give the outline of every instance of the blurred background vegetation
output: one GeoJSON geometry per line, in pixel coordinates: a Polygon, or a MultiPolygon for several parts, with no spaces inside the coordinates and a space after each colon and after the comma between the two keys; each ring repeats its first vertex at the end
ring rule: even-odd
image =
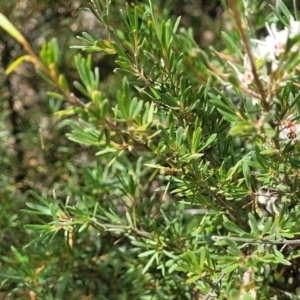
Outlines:
{"type": "MultiPolygon", "coordinates": [[[[52,114],[68,105],[45,95],[49,87],[36,73],[33,66],[24,62],[9,78],[4,75],[5,69],[25,51],[16,41],[1,30],[0,36],[0,202],[0,299],[34,299],[30,291],[29,285],[24,284],[24,278],[30,278],[32,284],[41,291],[42,299],[131,299],[142,299],[137,296],[148,290],[161,289],[161,299],[169,299],[164,295],[175,294],[163,289],[181,290],[171,299],[197,299],[197,292],[190,291],[184,284],[177,288],[175,279],[166,286],[159,286],[159,275],[150,286],[146,279],[140,277],[138,270],[130,269],[130,258],[126,252],[115,251],[112,245],[119,243],[118,238],[111,235],[103,236],[101,240],[93,231],[79,237],[83,240],[78,242],[78,246],[72,249],[65,243],[63,234],[52,243],[37,246],[34,244],[22,251],[22,247],[31,241],[34,236],[22,226],[34,222],[29,215],[20,210],[25,208],[24,202],[32,200],[28,190],[33,190],[44,196],[53,196],[53,189],[59,199],[64,199],[68,196],[76,200],[76,197],[87,195],[96,200],[101,190],[103,197],[110,192],[103,182],[97,182],[97,172],[101,172],[93,151],[68,140],[65,135],[66,129],[52,114]],[[48,269],[48,277],[39,282],[37,276],[44,268],[48,269]],[[17,252],[12,250],[11,246],[23,253],[19,257],[17,252]],[[20,266],[26,271],[20,275],[20,266]],[[132,276],[123,277],[126,272],[132,276]],[[68,291],[63,289],[68,285],[68,291]],[[96,256],[101,258],[95,261],[96,256]]],[[[86,6],[86,0],[69,0],[61,1],[39,0],[0,0],[0,11],[10,19],[28,40],[36,52],[40,51],[41,46],[55,36],[61,49],[60,67],[66,74],[70,85],[78,77],[74,67],[73,56],[78,50],[70,49],[70,45],[79,44],[75,37],[85,31],[97,37],[105,38],[105,31],[89,11],[79,9],[86,6]]],[[[193,28],[195,39],[203,49],[216,42],[228,19],[224,16],[220,0],[158,0],[153,2],[159,15],[163,18],[181,16],[181,26],[193,28]]],[[[93,64],[100,67],[101,79],[101,90],[106,97],[113,100],[121,78],[112,72],[115,66],[113,56],[93,55],[93,64]]],[[[111,13],[116,15],[114,21],[118,27],[122,24],[118,10],[126,5],[124,0],[114,0],[111,13]]],[[[72,91],[80,98],[79,91],[72,91]]]]}

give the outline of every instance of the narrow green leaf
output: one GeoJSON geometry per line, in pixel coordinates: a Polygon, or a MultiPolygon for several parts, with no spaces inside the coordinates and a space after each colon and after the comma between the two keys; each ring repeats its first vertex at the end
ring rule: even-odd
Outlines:
{"type": "Polygon", "coordinates": [[[223,273],[228,274],[226,273],[230,273],[232,272],[239,267],[239,264],[238,263],[235,263],[231,264],[228,266],[222,269],[223,273]]]}
{"type": "Polygon", "coordinates": [[[153,263],[156,257],[155,253],[150,259],[145,266],[142,271],[142,274],[145,274],[151,266],[153,263]]]}
{"type": "Polygon", "coordinates": [[[199,151],[202,151],[206,148],[216,139],[217,135],[218,134],[212,134],[205,143],[200,149],[199,151]]]}
{"type": "Polygon", "coordinates": [[[126,218],[128,222],[131,227],[135,227],[133,225],[132,219],[129,212],[127,210],[126,214],[126,218]]]}
{"type": "Polygon", "coordinates": [[[276,249],[274,249],[275,254],[276,258],[276,260],[280,263],[284,265],[291,265],[291,262],[287,261],[289,260],[284,259],[284,257],[282,253],[276,249]]]}
{"type": "Polygon", "coordinates": [[[251,190],[250,169],[247,161],[244,160],[243,163],[243,167],[242,167],[244,179],[247,187],[250,191],[251,190]]]}
{"type": "Polygon", "coordinates": [[[198,152],[200,150],[198,150],[200,143],[202,135],[202,128],[198,127],[193,133],[192,144],[192,148],[191,146],[192,150],[191,148],[193,154],[198,152]]]}
{"type": "Polygon", "coordinates": [[[84,95],[89,98],[90,98],[90,96],[86,89],[84,87],[80,82],[76,81],[74,81],[73,84],[77,90],[78,90],[84,95]]]}
{"type": "Polygon", "coordinates": [[[249,224],[250,226],[254,235],[257,237],[259,236],[259,231],[256,219],[255,218],[251,213],[248,214],[249,224]]]}
{"type": "Polygon", "coordinates": [[[178,106],[177,102],[172,95],[168,93],[166,94],[161,93],[160,96],[161,99],[163,103],[171,107],[176,107],[178,106]]]}
{"type": "Polygon", "coordinates": [[[31,213],[36,214],[48,215],[51,216],[51,213],[49,208],[44,206],[39,205],[34,203],[27,202],[24,204],[28,207],[32,209],[31,213]]]}
{"type": "Polygon", "coordinates": [[[28,260],[27,256],[23,256],[14,246],[12,246],[10,247],[15,256],[18,260],[19,262],[23,262],[27,260],[28,260]]]}
{"type": "Polygon", "coordinates": [[[89,227],[89,223],[86,223],[82,224],[78,230],[79,233],[83,231],[87,228],[89,227]]]}
{"type": "Polygon", "coordinates": [[[177,30],[180,23],[181,17],[179,16],[176,20],[176,21],[173,27],[173,34],[175,34],[177,30]]]}
{"type": "Polygon", "coordinates": [[[244,231],[235,224],[232,222],[228,220],[226,221],[223,222],[223,223],[226,228],[230,231],[240,234],[244,234],[246,232],[244,231]]]}
{"type": "Polygon", "coordinates": [[[223,31],[222,30],[222,34],[221,32],[223,38],[224,38],[234,51],[236,51],[236,53],[239,57],[243,59],[244,58],[244,54],[242,52],[239,47],[237,47],[236,43],[229,34],[223,31]]]}
{"type": "Polygon", "coordinates": [[[289,10],[286,5],[285,5],[283,1],[279,1],[279,7],[282,13],[283,13],[287,20],[291,20],[290,19],[292,16],[291,12],[289,10]]]}
{"type": "Polygon", "coordinates": [[[115,42],[112,41],[111,44],[116,51],[119,56],[123,58],[126,62],[129,62],[129,60],[126,54],[122,48],[115,42]]]}
{"type": "Polygon", "coordinates": [[[241,160],[237,162],[235,166],[231,168],[227,176],[226,180],[231,180],[233,175],[237,173],[237,171],[240,167],[243,161],[244,160],[241,160]]]}
{"type": "Polygon", "coordinates": [[[184,129],[181,127],[179,127],[176,132],[176,146],[179,148],[181,145],[184,138],[184,129]]]}
{"type": "Polygon", "coordinates": [[[211,99],[209,101],[219,109],[219,111],[225,115],[230,117],[233,121],[238,121],[239,119],[236,114],[236,112],[234,106],[228,101],[223,98],[221,100],[220,96],[218,97],[210,93],[208,94],[211,99]]]}
{"type": "MultiPolygon", "coordinates": [[[[274,14],[278,19],[284,26],[289,27],[289,24],[287,20],[281,16],[281,15],[274,6],[270,5],[271,8],[274,14]]],[[[279,2],[282,3],[282,1],[279,2]]]]}
{"type": "Polygon", "coordinates": [[[127,75],[130,76],[137,76],[137,74],[133,71],[128,70],[119,68],[115,68],[117,69],[114,69],[114,72],[117,74],[127,76],[127,75]]]}
{"type": "Polygon", "coordinates": [[[49,209],[51,213],[51,215],[54,221],[58,222],[57,212],[56,208],[53,203],[50,203],[49,208],[49,209]]]}
{"type": "Polygon", "coordinates": [[[57,99],[62,101],[63,99],[64,101],[64,96],[60,94],[54,92],[48,91],[47,94],[49,96],[57,99]]]}
{"type": "Polygon", "coordinates": [[[41,225],[37,224],[28,224],[24,226],[24,228],[37,231],[50,231],[52,230],[52,226],[48,224],[41,225]]]}
{"type": "Polygon", "coordinates": [[[139,241],[133,240],[131,242],[132,245],[144,248],[145,247],[149,247],[144,243],[139,241]]]}
{"type": "Polygon", "coordinates": [[[59,60],[60,54],[60,51],[58,43],[56,38],[52,38],[51,41],[50,40],[53,56],[53,60],[56,64],[59,60]]]}
{"type": "Polygon", "coordinates": [[[206,255],[205,247],[202,246],[200,249],[200,258],[199,265],[199,269],[202,270],[204,269],[204,266],[206,255]]]}
{"type": "Polygon", "coordinates": [[[225,239],[224,240],[228,246],[228,251],[232,253],[238,257],[242,256],[242,254],[240,250],[237,246],[237,245],[234,241],[230,240],[230,237],[229,237],[225,239]]]}
{"type": "Polygon", "coordinates": [[[150,250],[143,252],[138,255],[138,257],[146,257],[151,255],[157,251],[155,250],[150,250]]]}

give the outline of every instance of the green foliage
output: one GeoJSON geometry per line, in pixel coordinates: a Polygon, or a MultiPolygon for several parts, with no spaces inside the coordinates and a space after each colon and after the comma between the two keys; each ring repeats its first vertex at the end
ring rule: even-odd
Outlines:
{"type": "MultiPolygon", "coordinates": [[[[53,299],[160,299],[271,299],[277,296],[281,299],[298,299],[297,280],[299,265],[299,200],[298,176],[300,163],[299,150],[299,54],[299,33],[288,38],[284,50],[273,57],[254,56],[259,47],[251,44],[256,35],[255,31],[244,32],[243,24],[251,21],[245,12],[249,1],[237,7],[233,0],[227,3],[237,29],[223,34],[224,40],[223,49],[202,50],[195,41],[191,30],[181,28],[180,19],[158,14],[154,1],[133,5],[127,4],[120,14],[123,24],[116,28],[111,16],[112,2],[96,0],[87,5],[106,32],[105,39],[85,32],[78,38],[83,45],[72,46],[84,52],[73,56],[78,77],[73,84],[84,100],[74,94],[65,74],[60,69],[60,52],[56,38],[42,46],[39,57],[35,55],[26,40],[21,42],[42,78],[54,88],[48,94],[52,99],[49,105],[54,116],[61,118],[57,126],[68,131],[66,136],[73,142],[66,147],[67,154],[76,143],[81,145],[80,151],[88,150],[92,154],[86,165],[75,169],[76,161],[69,165],[73,181],[60,196],[53,190],[52,197],[34,192],[28,193],[22,212],[30,221],[22,228],[31,238],[18,247],[13,244],[7,254],[1,253],[0,261],[5,267],[0,276],[3,280],[1,288],[13,297],[29,291],[32,298],[53,299]],[[101,90],[101,78],[99,68],[93,66],[92,56],[97,53],[113,56],[117,66],[114,70],[117,84],[111,97],[101,90]],[[294,278],[288,272],[295,264],[294,278]],[[69,104],[61,108],[63,100],[69,104]]],[[[281,2],[279,12],[274,9],[272,15],[292,30],[292,18],[289,9],[281,2]]],[[[265,14],[265,6],[257,4],[251,7],[258,14],[265,14]]],[[[9,73],[24,59],[12,63],[9,73]]],[[[256,26],[262,25],[258,17],[256,26]]]]}

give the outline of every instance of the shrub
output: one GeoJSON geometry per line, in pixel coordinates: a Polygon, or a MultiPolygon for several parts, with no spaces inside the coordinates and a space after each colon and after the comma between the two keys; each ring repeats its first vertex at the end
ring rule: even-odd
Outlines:
{"type": "Polygon", "coordinates": [[[75,170],[73,177],[81,176],[68,199],[57,197],[54,190],[51,197],[44,197],[33,191],[23,212],[37,220],[25,226],[26,232],[33,237],[21,250],[11,246],[12,254],[3,260],[8,265],[2,285],[6,290],[13,285],[9,295],[17,294],[23,289],[30,291],[32,298],[54,299],[130,299],[294,299],[298,299],[298,271],[299,199],[298,176],[300,161],[298,156],[300,135],[299,114],[299,54],[300,22],[292,14],[282,2],[265,17],[267,8],[258,1],[247,2],[229,1],[225,10],[233,21],[222,35],[223,41],[205,51],[198,46],[190,29],[180,28],[180,18],[174,19],[158,13],[153,3],[127,4],[121,15],[124,27],[116,28],[110,14],[110,1],[95,0],[87,6],[107,32],[106,39],[85,32],[77,38],[82,42],[74,47],[89,55],[76,54],[74,58],[79,78],[73,83],[84,99],[80,99],[72,92],[67,79],[59,67],[59,48],[55,39],[48,42],[37,56],[24,38],[2,14],[0,23],[28,52],[7,69],[8,74],[23,60],[32,62],[41,76],[56,89],[47,94],[68,104],[66,109],[54,112],[61,120],[58,126],[67,126],[69,139],[94,153],[95,157],[81,170],[75,170]],[[106,97],[100,89],[100,71],[92,66],[92,55],[96,52],[115,57],[118,89],[106,97]]]}

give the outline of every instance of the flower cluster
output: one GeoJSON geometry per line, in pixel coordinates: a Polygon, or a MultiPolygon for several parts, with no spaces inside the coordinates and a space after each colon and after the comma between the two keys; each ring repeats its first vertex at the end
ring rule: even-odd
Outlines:
{"type": "Polygon", "coordinates": [[[280,197],[277,191],[275,190],[270,190],[272,189],[267,190],[260,188],[258,191],[257,200],[259,209],[263,215],[267,216],[268,215],[279,215],[280,208],[282,204],[280,197]]]}
{"type": "MultiPolygon", "coordinates": [[[[253,43],[251,51],[251,55],[253,56],[256,66],[259,71],[259,77],[263,82],[269,83],[270,81],[267,68],[265,66],[266,61],[270,65],[270,69],[273,73],[277,70],[279,65],[280,57],[285,51],[287,44],[288,40],[293,38],[300,33],[300,22],[294,20],[291,16],[290,21],[290,26],[286,27],[282,30],[277,30],[276,24],[270,24],[266,23],[266,27],[269,34],[265,38],[264,40],[253,39],[252,42],[253,43]]],[[[244,61],[244,73],[239,72],[236,67],[229,63],[234,69],[242,86],[247,87],[252,83],[254,78],[252,72],[250,65],[249,58],[245,54],[244,61]]],[[[299,50],[299,45],[293,45],[290,52],[295,52],[299,50]]]]}
{"type": "MultiPolygon", "coordinates": [[[[254,55],[256,59],[266,60],[272,63],[272,71],[276,70],[278,66],[278,57],[285,51],[288,40],[294,38],[300,31],[300,22],[295,20],[291,18],[290,21],[290,27],[284,27],[284,29],[280,31],[277,30],[276,24],[265,24],[269,34],[264,41],[254,40],[257,44],[256,51],[254,55]]],[[[296,52],[299,47],[293,46],[291,51],[296,52]]]]}
{"type": "Polygon", "coordinates": [[[300,139],[300,125],[296,123],[292,120],[293,116],[292,116],[282,121],[279,127],[280,130],[279,137],[283,142],[290,142],[293,144],[297,141],[299,141],[300,139]]]}

